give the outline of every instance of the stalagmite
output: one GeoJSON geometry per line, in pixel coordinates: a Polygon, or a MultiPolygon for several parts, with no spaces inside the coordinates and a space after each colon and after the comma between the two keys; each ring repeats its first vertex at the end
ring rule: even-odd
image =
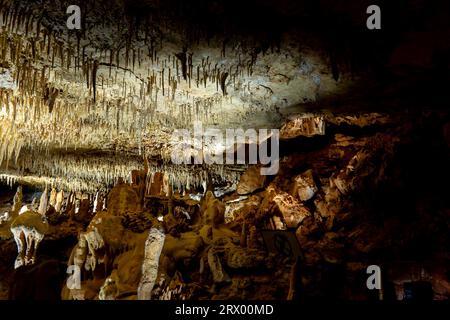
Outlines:
{"type": "Polygon", "coordinates": [[[64,199],[64,194],[63,190],[62,190],[58,192],[56,196],[55,211],[59,213],[60,212],[61,212],[62,207],[64,199]]]}
{"type": "Polygon", "coordinates": [[[96,213],[98,209],[98,201],[99,193],[97,190],[97,194],[96,192],[93,204],[93,213],[96,213]]]}
{"type": "MultiPolygon", "coordinates": [[[[292,22],[301,6],[291,6],[280,0],[276,11],[268,0],[248,11],[243,2],[236,5],[220,0],[205,7],[203,1],[117,1],[80,1],[82,30],[69,30],[65,25],[65,1],[22,1],[0,0],[0,183],[17,189],[11,209],[11,191],[0,194],[0,252],[8,262],[10,227],[18,248],[16,267],[34,263],[37,247],[50,224],[45,251],[56,248],[64,254],[72,239],[79,238],[67,265],[81,268],[80,297],[97,299],[226,299],[295,297],[295,281],[319,288],[325,276],[311,269],[326,260],[326,271],[335,271],[335,266],[351,278],[349,265],[341,258],[362,252],[366,263],[371,246],[379,248],[387,243],[366,244],[359,238],[360,226],[354,233],[346,232],[364,218],[370,229],[370,221],[378,221],[375,210],[364,212],[360,200],[370,203],[380,194],[377,181],[390,172],[402,177],[401,166],[390,167],[386,159],[397,151],[385,136],[410,135],[401,151],[408,153],[410,140],[430,128],[427,117],[414,110],[414,117],[420,124],[420,130],[408,130],[410,113],[390,105],[399,103],[410,82],[419,84],[421,67],[413,71],[414,81],[403,81],[404,60],[399,71],[392,63],[373,63],[372,59],[355,60],[352,42],[347,41],[338,58],[332,49],[332,68],[339,67],[339,82],[329,66],[328,38],[292,22]],[[261,175],[261,164],[277,151],[252,135],[265,129],[280,129],[279,172],[272,176],[261,175]],[[403,121],[392,120],[390,114],[353,112],[347,103],[374,108],[378,100],[403,121]],[[300,263],[309,265],[305,274],[286,275],[296,253],[303,255],[300,263]],[[395,75],[394,83],[385,91],[386,82],[370,76],[377,67],[386,67],[379,75],[395,75]],[[207,155],[212,153],[229,163],[209,163],[207,155]],[[377,87],[381,98],[365,102],[377,87]],[[361,187],[369,188],[371,197],[360,196],[361,187]],[[353,100],[346,97],[354,89],[361,90],[353,100]],[[296,252],[295,236],[300,241],[301,253],[296,252]],[[186,159],[185,163],[175,163],[174,157],[186,159]],[[279,20],[288,10],[289,17],[279,20]],[[405,87],[398,96],[397,87],[405,87]],[[233,130],[236,137],[226,137],[233,130]],[[43,189],[42,195],[29,203],[43,189]]],[[[446,155],[437,148],[449,141],[447,129],[433,128],[433,155],[446,155]]],[[[440,122],[448,122],[448,115],[438,108],[430,108],[440,122]]],[[[376,236],[391,229],[391,220],[384,227],[372,230],[376,236]]],[[[432,61],[433,73],[449,61],[432,61]]],[[[342,13],[342,27],[353,20],[342,13]]],[[[432,208],[418,201],[418,212],[432,208]]],[[[434,194],[443,191],[429,183],[434,194]]],[[[2,295],[3,273],[0,277],[0,299],[2,295]]],[[[387,59],[390,51],[380,50],[387,59]]],[[[432,98],[443,90],[433,90],[432,98]]],[[[416,99],[432,103],[435,99],[416,99]]],[[[421,218],[427,215],[419,213],[412,215],[421,218]]],[[[430,57],[442,58],[430,51],[430,57]]],[[[275,133],[270,142],[278,142],[275,133]]]]}
{"type": "Polygon", "coordinates": [[[38,212],[43,216],[45,216],[47,210],[48,204],[48,187],[46,186],[41,196],[39,206],[38,212]]]}
{"type": "Polygon", "coordinates": [[[50,196],[48,204],[51,206],[55,207],[56,203],[57,192],[55,188],[52,188],[51,193],[50,191],[50,196]]]}
{"type": "Polygon", "coordinates": [[[22,186],[19,186],[13,200],[13,204],[11,210],[11,215],[13,215],[17,214],[22,206],[23,196],[22,186]]]}
{"type": "Polygon", "coordinates": [[[18,213],[18,215],[21,215],[25,213],[26,212],[30,211],[30,207],[29,209],[28,205],[23,205],[25,206],[22,206],[18,213]]]}
{"type": "Polygon", "coordinates": [[[144,261],[142,265],[142,276],[138,288],[138,300],[150,300],[152,295],[152,291],[158,274],[158,269],[160,256],[163,248],[165,238],[165,234],[160,230],[156,228],[150,229],[148,237],[145,244],[145,248],[144,261]]]}

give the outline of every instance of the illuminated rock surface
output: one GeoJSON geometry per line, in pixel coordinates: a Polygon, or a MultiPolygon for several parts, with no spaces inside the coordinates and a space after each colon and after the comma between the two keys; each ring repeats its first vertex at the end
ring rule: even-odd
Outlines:
{"type": "Polygon", "coordinates": [[[394,29],[370,32],[361,21],[367,10],[363,3],[303,0],[195,1],[170,0],[158,1],[82,1],[82,30],[68,30],[66,25],[68,1],[36,1],[0,0],[0,299],[166,300],[244,299],[257,300],[319,298],[366,300],[373,298],[365,286],[366,266],[379,263],[383,271],[385,300],[407,297],[410,283],[426,282],[434,299],[450,299],[449,216],[450,117],[448,110],[449,57],[447,8],[436,9],[422,0],[406,10],[399,4],[386,3],[386,26],[394,29]],[[225,136],[226,130],[279,130],[279,145],[270,145],[277,135],[262,141],[249,134],[240,142],[195,135],[194,125],[200,123],[204,131],[214,128],[225,136]],[[278,171],[271,175],[262,175],[260,147],[268,145],[266,157],[279,151],[278,171]],[[414,17],[420,32],[414,26],[396,29],[389,19],[408,20],[405,16],[415,12],[427,12],[425,18],[414,17]],[[205,163],[210,152],[222,159],[241,159],[246,163],[205,163]],[[175,164],[173,155],[203,162],[194,164],[175,164]],[[175,129],[184,129],[181,140],[172,139],[175,129]],[[248,153],[257,146],[257,165],[248,153]],[[431,22],[437,22],[438,30],[430,32],[431,22]]]}

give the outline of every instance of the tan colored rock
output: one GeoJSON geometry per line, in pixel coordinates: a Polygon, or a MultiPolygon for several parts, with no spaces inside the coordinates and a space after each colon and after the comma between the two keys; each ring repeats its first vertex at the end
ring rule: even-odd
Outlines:
{"type": "Polygon", "coordinates": [[[215,227],[219,225],[224,223],[225,219],[225,204],[216,198],[214,196],[212,192],[208,191],[205,197],[205,201],[203,204],[204,211],[203,214],[203,223],[215,227]]]}
{"type": "Polygon", "coordinates": [[[291,120],[282,126],[280,133],[280,138],[285,139],[294,138],[300,136],[304,136],[309,137],[317,135],[325,135],[325,120],[323,116],[309,116],[307,117],[298,117],[291,120]]]}
{"type": "Polygon", "coordinates": [[[364,165],[368,165],[368,159],[371,155],[365,150],[361,150],[350,160],[346,168],[341,170],[338,175],[334,178],[333,183],[338,189],[341,193],[345,195],[354,190],[357,186],[358,182],[362,177],[362,171],[364,171],[364,165]]]}
{"type": "Polygon", "coordinates": [[[155,196],[159,196],[163,194],[163,180],[164,176],[161,172],[157,172],[153,174],[152,174],[150,178],[149,188],[147,190],[147,194],[150,195],[155,196]]]}
{"type": "Polygon", "coordinates": [[[103,285],[100,289],[99,296],[99,300],[115,300],[119,293],[118,285],[119,281],[117,274],[117,270],[114,270],[110,276],[106,279],[104,284],[103,285]]]}
{"type": "Polygon", "coordinates": [[[264,187],[266,179],[266,176],[262,176],[260,172],[260,168],[257,166],[251,166],[245,171],[240,180],[237,186],[237,193],[240,195],[244,195],[249,194],[264,187]]]}
{"type": "Polygon", "coordinates": [[[64,193],[61,189],[60,193],[59,191],[56,196],[55,211],[59,213],[61,210],[63,204],[64,198],[64,193]]]}
{"type": "Polygon", "coordinates": [[[46,185],[45,189],[42,194],[40,200],[38,212],[42,215],[45,215],[47,210],[48,202],[48,189],[46,185]]]}
{"type": "Polygon", "coordinates": [[[51,193],[50,191],[49,205],[55,207],[56,203],[57,191],[55,188],[52,188],[51,193]]]}
{"type": "Polygon", "coordinates": [[[392,122],[392,120],[389,115],[385,114],[375,113],[364,113],[366,114],[349,115],[345,115],[333,117],[327,117],[327,121],[334,124],[339,125],[345,124],[357,126],[362,127],[373,125],[383,125],[392,122]]]}
{"type": "Polygon", "coordinates": [[[240,202],[236,202],[228,204],[227,203],[225,213],[224,215],[225,223],[229,223],[235,220],[236,218],[243,209],[245,207],[245,203],[242,201],[240,202]]]}
{"type": "Polygon", "coordinates": [[[166,256],[172,258],[176,261],[178,261],[196,256],[203,246],[203,242],[201,237],[197,233],[191,232],[185,232],[180,235],[180,237],[174,237],[171,235],[166,235],[163,249],[162,253],[166,256]]]}
{"type": "Polygon", "coordinates": [[[338,202],[331,201],[329,202],[323,197],[325,196],[322,196],[316,199],[315,199],[314,203],[316,207],[316,212],[323,218],[331,217],[337,214],[341,209],[341,208],[338,202]]]}
{"type": "Polygon", "coordinates": [[[278,210],[282,216],[288,228],[295,228],[307,217],[311,215],[308,209],[300,203],[292,196],[285,192],[282,191],[276,195],[273,199],[275,203],[278,210]]]}
{"type": "Polygon", "coordinates": [[[248,217],[253,218],[256,214],[261,204],[261,197],[254,195],[248,197],[242,197],[245,199],[238,201],[229,202],[226,204],[225,219],[225,223],[230,222],[239,217],[243,218],[248,217]]]}
{"type": "Polygon", "coordinates": [[[276,216],[275,215],[272,219],[274,225],[274,229],[277,230],[286,230],[286,226],[284,222],[282,221],[280,217],[276,216]]]}
{"type": "Polygon", "coordinates": [[[13,203],[11,211],[11,215],[17,215],[22,206],[23,196],[22,186],[19,186],[13,200],[13,203]]]}
{"type": "Polygon", "coordinates": [[[152,228],[149,232],[148,237],[145,243],[145,253],[144,260],[142,266],[142,277],[139,284],[138,291],[138,300],[149,300],[157,278],[160,256],[163,249],[165,240],[165,236],[163,232],[156,228],[152,228]]]}
{"type": "Polygon", "coordinates": [[[126,238],[126,233],[121,222],[122,221],[121,217],[109,214],[108,212],[100,212],[95,215],[85,232],[81,232],[79,235],[78,244],[73,248],[69,263],[73,263],[79,266],[81,270],[95,271],[98,265],[103,264],[106,266],[108,259],[112,258],[112,254],[115,252],[119,252],[125,248],[129,239],[126,238]],[[105,251],[106,245],[109,250],[105,251]]]}
{"type": "Polygon", "coordinates": [[[318,190],[318,188],[314,181],[313,174],[312,170],[308,170],[303,173],[295,177],[293,185],[291,194],[298,197],[301,201],[306,201],[311,199],[315,194],[318,190]]]}
{"type": "Polygon", "coordinates": [[[37,249],[45,234],[48,230],[48,223],[44,220],[42,215],[36,212],[28,211],[15,218],[11,224],[11,231],[14,236],[18,251],[18,255],[15,262],[15,268],[25,265],[31,265],[35,263],[37,249]]]}

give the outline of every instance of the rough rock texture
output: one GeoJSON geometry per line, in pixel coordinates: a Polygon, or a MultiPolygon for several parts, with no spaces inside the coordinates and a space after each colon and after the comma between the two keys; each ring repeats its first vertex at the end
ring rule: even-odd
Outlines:
{"type": "MultiPolygon", "coordinates": [[[[383,121],[377,117],[386,127],[367,127],[362,116],[355,119],[360,125],[337,127],[328,133],[320,146],[307,146],[303,137],[290,139],[290,143],[298,143],[302,148],[290,148],[280,162],[280,171],[265,184],[243,196],[236,191],[217,197],[211,189],[205,192],[199,202],[177,192],[169,192],[169,198],[160,193],[157,197],[137,193],[143,176],[132,184],[120,182],[109,192],[107,209],[93,213],[95,196],[76,194],[64,199],[61,212],[55,215],[50,206],[46,214],[49,220],[53,219],[41,244],[54,243],[77,237],[67,264],[79,266],[81,273],[81,289],[62,288],[62,299],[73,299],[296,299],[300,296],[354,299],[369,299],[369,293],[361,289],[358,279],[365,278],[365,267],[378,262],[385,271],[386,299],[406,298],[403,288],[411,282],[428,282],[434,299],[449,299],[449,285],[445,272],[448,263],[446,222],[449,214],[445,202],[437,201],[446,190],[417,189],[415,182],[432,185],[440,175],[446,175],[446,142],[439,127],[434,132],[435,145],[422,138],[432,125],[421,119],[417,122],[401,120],[396,126],[391,126],[393,119],[383,121]],[[297,239],[301,251],[299,257],[286,256],[284,251],[270,252],[262,231],[266,229],[289,233],[297,239]],[[84,209],[88,223],[83,226],[79,216],[84,209]],[[432,174],[417,170],[426,162],[432,174]],[[76,201],[84,203],[75,214],[76,201]],[[411,161],[410,167],[405,167],[404,159],[411,161]],[[411,203],[411,194],[415,195],[416,203],[411,203]],[[431,151],[436,157],[427,157],[431,151]]],[[[12,236],[4,233],[1,249],[11,269],[14,263],[14,246],[8,250],[7,244],[14,244],[12,236]]],[[[243,173],[242,183],[249,179],[243,173]]]]}
{"type": "Polygon", "coordinates": [[[280,130],[280,139],[286,139],[293,138],[301,136],[309,137],[317,135],[325,135],[325,124],[326,122],[323,116],[301,116],[293,119],[284,124],[280,130]]]}
{"type": "Polygon", "coordinates": [[[300,201],[306,201],[311,199],[315,194],[319,190],[314,180],[313,174],[312,170],[308,170],[301,174],[302,175],[295,176],[291,194],[298,197],[300,201]]]}
{"type": "Polygon", "coordinates": [[[108,196],[107,206],[110,211],[118,215],[121,215],[127,212],[127,211],[136,212],[140,211],[141,206],[139,197],[135,190],[130,186],[126,184],[122,183],[117,186],[112,190],[108,196]]]}
{"type": "Polygon", "coordinates": [[[23,195],[22,188],[23,187],[19,186],[13,200],[13,205],[11,209],[11,215],[17,215],[22,207],[23,195]]]}
{"type": "Polygon", "coordinates": [[[310,215],[310,213],[308,209],[300,203],[292,196],[285,192],[281,191],[276,193],[272,200],[275,204],[277,209],[281,215],[284,221],[288,228],[296,228],[304,219],[310,215]]]}
{"type": "Polygon", "coordinates": [[[245,171],[240,180],[237,186],[237,193],[240,195],[246,195],[254,192],[255,191],[265,186],[266,176],[261,175],[260,171],[260,167],[256,166],[252,166],[245,171]]]}
{"type": "MultiPolygon", "coordinates": [[[[82,0],[82,31],[68,30],[66,25],[68,0],[0,0],[0,298],[34,299],[61,291],[62,299],[122,300],[147,299],[285,299],[306,301],[310,298],[369,300],[376,296],[365,287],[367,265],[378,264],[383,270],[383,297],[387,300],[414,298],[449,299],[449,152],[449,98],[447,85],[450,81],[448,2],[413,1],[408,7],[395,1],[382,2],[389,32],[366,30],[362,17],[368,6],[364,1],[305,0],[189,1],[82,0]],[[173,164],[173,155],[202,156],[213,150],[219,156],[236,142],[194,137],[195,146],[190,145],[194,123],[206,129],[280,129],[279,172],[264,178],[252,164],[173,164]],[[69,288],[66,266],[79,268],[79,288],[69,288]],[[405,28],[396,28],[394,21],[415,23],[405,28]],[[180,139],[172,139],[176,129],[182,130],[180,139]],[[60,271],[68,282],[60,285],[60,271]]],[[[257,144],[249,134],[241,150],[257,144]]]]}
{"type": "Polygon", "coordinates": [[[150,300],[152,291],[155,284],[158,273],[158,270],[160,257],[164,244],[165,237],[164,233],[160,230],[153,228],[149,232],[149,234],[145,244],[145,252],[144,261],[142,265],[142,276],[141,280],[139,284],[137,295],[139,300],[150,300]]]}
{"type": "Polygon", "coordinates": [[[18,254],[14,266],[16,269],[24,265],[31,265],[35,263],[37,250],[39,245],[48,229],[48,224],[38,212],[27,211],[13,220],[11,224],[11,231],[13,234],[16,242],[18,254]]]}

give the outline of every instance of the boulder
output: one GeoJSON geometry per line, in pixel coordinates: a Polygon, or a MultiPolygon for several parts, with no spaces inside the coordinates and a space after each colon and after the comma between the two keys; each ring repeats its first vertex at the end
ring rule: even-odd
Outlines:
{"type": "Polygon", "coordinates": [[[280,191],[273,199],[279,212],[283,218],[288,228],[295,228],[307,217],[311,215],[308,209],[300,203],[292,196],[285,192],[280,191]]]}
{"type": "Polygon", "coordinates": [[[214,227],[224,223],[225,215],[225,204],[218,199],[214,197],[213,193],[211,191],[207,191],[204,201],[202,204],[203,214],[203,223],[206,225],[210,225],[214,227]]]}
{"type": "Polygon", "coordinates": [[[251,166],[245,171],[240,180],[237,186],[237,193],[240,195],[246,195],[251,193],[264,187],[266,180],[266,176],[261,175],[259,166],[251,166]]]}
{"type": "Polygon", "coordinates": [[[311,199],[315,194],[318,190],[318,188],[314,181],[313,174],[312,170],[308,170],[303,173],[295,177],[293,185],[291,194],[298,197],[301,201],[307,201],[311,199]]]}

